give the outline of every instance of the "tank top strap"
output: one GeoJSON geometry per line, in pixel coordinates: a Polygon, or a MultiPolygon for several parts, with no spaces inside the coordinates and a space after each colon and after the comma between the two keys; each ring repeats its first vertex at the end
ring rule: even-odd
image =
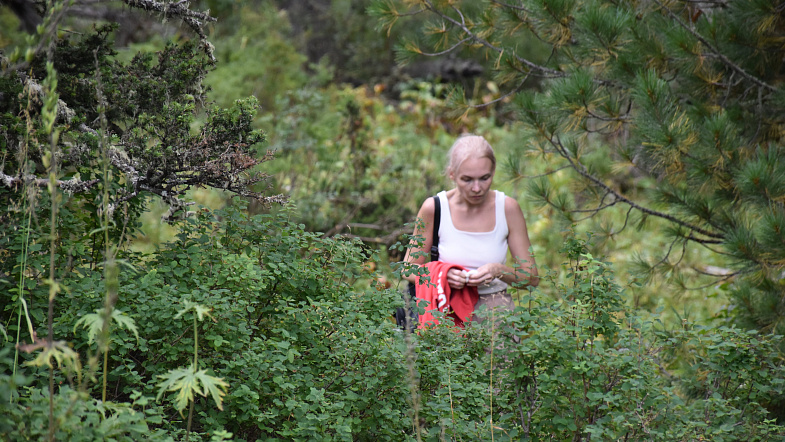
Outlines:
{"type": "Polygon", "coordinates": [[[443,190],[436,194],[440,201],[440,222],[439,229],[438,233],[441,239],[443,232],[451,231],[455,229],[452,223],[451,214],[448,201],[446,196],[447,192],[443,190]]]}
{"type": "Polygon", "coordinates": [[[506,220],[505,205],[505,201],[506,197],[504,193],[498,190],[496,190],[495,212],[496,216],[496,232],[504,238],[506,238],[508,234],[508,228],[506,220]]]}

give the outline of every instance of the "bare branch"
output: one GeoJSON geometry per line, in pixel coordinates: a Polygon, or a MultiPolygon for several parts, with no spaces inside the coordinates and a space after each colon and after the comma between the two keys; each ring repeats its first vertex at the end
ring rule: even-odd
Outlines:
{"type": "Polygon", "coordinates": [[[470,40],[470,38],[466,38],[466,39],[461,40],[451,47],[440,52],[432,53],[420,52],[421,55],[429,56],[430,57],[434,57],[444,55],[449,53],[453,51],[458,48],[466,42],[470,40]]]}
{"type": "Polygon", "coordinates": [[[343,235],[349,238],[354,238],[366,242],[389,245],[393,244],[402,234],[409,232],[409,228],[398,228],[387,234],[383,236],[370,237],[360,236],[352,234],[343,235]]]}
{"type": "Polygon", "coordinates": [[[663,257],[663,258],[653,265],[652,264],[652,268],[658,267],[666,262],[670,256],[671,253],[674,246],[680,239],[680,238],[676,237],[670,244],[667,251],[663,257]]]}
{"type": "Polygon", "coordinates": [[[691,269],[700,274],[717,278],[716,280],[701,286],[692,287],[688,287],[684,286],[683,289],[692,291],[697,290],[702,290],[714,286],[723,282],[731,280],[740,275],[744,273],[740,271],[724,274],[714,274],[702,271],[694,267],[691,269]]]}
{"type": "MultiPolygon", "coordinates": [[[[8,188],[14,188],[19,185],[27,184],[42,187],[49,185],[50,181],[48,178],[39,178],[34,175],[29,174],[22,176],[12,176],[0,171],[0,179],[8,188]]],[[[75,177],[67,180],[56,180],[55,184],[68,194],[82,193],[87,191],[99,183],[101,181],[97,179],[88,181],[84,181],[75,177]]]]}
{"type": "MultiPolygon", "coordinates": [[[[33,101],[42,102],[46,93],[41,85],[36,80],[29,76],[24,76],[24,84],[25,90],[27,90],[29,94],[29,98],[33,101]]],[[[62,99],[58,99],[56,114],[56,121],[63,124],[70,124],[76,114],[76,112],[69,108],[67,104],[62,99]]],[[[6,62],[6,59],[0,59],[0,63],[6,62]]],[[[80,127],[84,126],[83,122],[80,127]]]]}
{"type": "Polygon", "coordinates": [[[622,228],[615,232],[611,232],[611,235],[614,235],[619,234],[625,230],[628,224],[633,207],[632,206],[628,206],[628,208],[627,212],[625,216],[625,220],[623,225],[622,228]]]}
{"type": "Polygon", "coordinates": [[[523,87],[525,83],[529,78],[530,72],[526,72],[524,77],[522,81],[517,86],[507,93],[506,93],[498,98],[485,103],[474,105],[470,105],[471,108],[476,109],[481,109],[491,105],[502,101],[512,96],[520,91],[523,87]]]}
{"type": "MultiPolygon", "coordinates": [[[[186,202],[172,195],[164,195],[163,198],[164,202],[168,204],[169,208],[161,217],[161,221],[165,223],[170,223],[176,219],[175,215],[183,209],[196,203],[193,202],[186,202]]],[[[176,218],[185,218],[190,216],[194,214],[194,212],[186,212],[176,218]]]]}
{"type": "Polygon", "coordinates": [[[201,44],[211,61],[215,63],[214,49],[213,45],[209,42],[206,34],[204,30],[204,22],[213,22],[217,19],[212,17],[207,13],[189,10],[187,1],[179,1],[171,3],[164,3],[152,0],[122,0],[129,6],[149,11],[161,13],[167,18],[177,18],[181,19],[199,36],[201,44]]]}

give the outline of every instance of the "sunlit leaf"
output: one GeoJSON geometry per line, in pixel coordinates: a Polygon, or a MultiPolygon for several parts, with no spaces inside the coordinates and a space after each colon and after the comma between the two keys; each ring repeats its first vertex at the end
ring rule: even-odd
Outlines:
{"type": "MultiPolygon", "coordinates": [[[[84,315],[78,320],[74,326],[74,334],[76,330],[80,325],[88,330],[88,342],[93,343],[98,335],[104,327],[104,321],[103,310],[98,309],[93,313],[84,315]]],[[[134,320],[130,317],[126,315],[120,310],[114,309],[112,312],[110,324],[113,321],[121,328],[132,332],[138,341],[139,339],[138,330],[134,320]]]]}
{"type": "Polygon", "coordinates": [[[208,392],[215,402],[217,407],[222,410],[222,399],[229,385],[220,378],[208,375],[205,370],[195,371],[194,366],[187,368],[181,368],[170,370],[165,376],[158,376],[163,380],[159,385],[158,400],[166,392],[176,392],[175,399],[175,407],[182,415],[182,411],[188,406],[189,402],[194,400],[195,393],[206,397],[208,392]]]}
{"type": "Polygon", "coordinates": [[[49,345],[40,346],[43,350],[35,359],[26,363],[26,365],[41,367],[46,366],[53,369],[52,358],[56,361],[58,369],[64,367],[69,369],[76,370],[79,368],[79,358],[78,353],[68,346],[65,341],[56,341],[49,345]]]}
{"type": "Polygon", "coordinates": [[[175,317],[175,319],[179,319],[181,317],[186,313],[192,310],[196,314],[199,321],[203,320],[205,316],[212,317],[209,313],[211,309],[200,304],[194,303],[185,299],[184,303],[184,307],[179,311],[175,317]]]}
{"type": "Polygon", "coordinates": [[[201,370],[196,373],[196,377],[200,380],[206,391],[204,395],[205,397],[208,390],[217,407],[221,410],[223,410],[222,403],[222,398],[224,397],[229,386],[223,379],[212,376],[206,374],[206,370],[201,370]]]}

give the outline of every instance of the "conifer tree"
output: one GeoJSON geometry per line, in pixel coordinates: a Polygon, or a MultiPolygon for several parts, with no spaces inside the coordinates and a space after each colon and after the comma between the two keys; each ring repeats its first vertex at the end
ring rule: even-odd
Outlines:
{"type": "MultiPolygon", "coordinates": [[[[495,61],[495,81],[502,86],[518,120],[530,128],[533,138],[522,142],[574,171],[583,183],[573,196],[558,195],[542,181],[532,186],[544,201],[562,210],[572,221],[591,215],[602,217],[606,208],[626,206],[629,225],[634,218],[665,220],[673,244],[663,252],[658,264],[674,272],[685,247],[704,247],[725,258],[724,272],[701,269],[729,287],[738,324],[780,334],[785,332],[785,177],[783,138],[785,99],[782,40],[785,32],[785,16],[780,2],[765,0],[716,1],[496,0],[483,1],[407,0],[376,2],[371,9],[387,27],[412,15],[426,14],[431,22],[415,40],[401,44],[401,59],[469,50],[495,61]],[[534,38],[545,46],[550,56],[538,61],[525,43],[534,38]]],[[[459,90],[455,91],[456,104],[470,105],[459,90]]]]}
{"type": "Polygon", "coordinates": [[[62,210],[56,225],[57,264],[65,273],[78,264],[101,262],[105,235],[94,235],[107,222],[111,241],[123,244],[140,228],[139,216],[154,196],[169,206],[161,219],[172,222],[191,214],[187,190],[207,186],[266,204],[285,202],[284,195],[267,195],[266,176],[258,166],[272,158],[272,152],[262,149],[265,134],[253,126],[259,102],[252,96],[238,101],[230,108],[221,108],[210,102],[203,80],[216,64],[212,44],[207,40],[205,26],[215,20],[209,13],[192,10],[187,3],[129,0],[119,5],[182,28],[183,36],[156,52],[142,50],[127,63],[118,58],[114,40],[118,25],[97,18],[85,25],[73,18],[89,16],[83,7],[96,6],[99,17],[105,5],[59,2],[35,3],[43,17],[25,44],[0,52],[0,249],[15,252],[0,254],[0,285],[18,286],[12,275],[19,275],[17,254],[36,232],[28,227],[34,223],[45,229],[52,194],[62,210]],[[91,247],[75,246],[87,236],[91,247]]]}

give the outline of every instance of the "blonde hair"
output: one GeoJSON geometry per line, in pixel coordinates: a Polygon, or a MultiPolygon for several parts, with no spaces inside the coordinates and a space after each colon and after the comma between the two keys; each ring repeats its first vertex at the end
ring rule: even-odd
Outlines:
{"type": "Polygon", "coordinates": [[[447,165],[445,170],[445,174],[448,178],[451,173],[455,173],[463,162],[468,158],[472,157],[477,158],[488,158],[492,164],[492,171],[495,171],[496,161],[494,151],[491,145],[481,136],[470,134],[462,134],[452,145],[447,154],[447,165]]]}

